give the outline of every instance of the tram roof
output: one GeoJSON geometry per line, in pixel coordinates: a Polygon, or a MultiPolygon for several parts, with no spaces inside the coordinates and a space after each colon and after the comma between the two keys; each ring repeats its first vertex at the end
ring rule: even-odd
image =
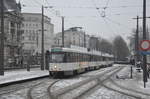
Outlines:
{"type": "Polygon", "coordinates": [[[54,52],[73,52],[86,54],[93,55],[103,56],[108,57],[113,57],[113,55],[110,55],[110,54],[99,51],[93,50],[88,51],[88,49],[86,48],[81,47],[75,48],[67,48],[63,47],[65,48],[59,47],[55,47],[51,49],[52,52],[56,51],[54,52]]]}

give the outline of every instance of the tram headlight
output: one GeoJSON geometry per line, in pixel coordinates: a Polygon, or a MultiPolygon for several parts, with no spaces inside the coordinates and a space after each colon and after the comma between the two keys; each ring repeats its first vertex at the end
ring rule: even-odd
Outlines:
{"type": "Polygon", "coordinates": [[[57,66],[55,64],[54,68],[57,69],[57,66]]]}

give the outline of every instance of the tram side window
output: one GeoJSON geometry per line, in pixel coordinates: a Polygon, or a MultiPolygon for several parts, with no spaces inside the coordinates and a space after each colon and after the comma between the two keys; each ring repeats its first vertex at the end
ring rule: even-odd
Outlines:
{"type": "Polygon", "coordinates": [[[92,56],[90,54],[90,57],[89,61],[92,61],[92,56]]]}
{"type": "Polygon", "coordinates": [[[71,62],[74,62],[74,53],[71,53],[71,62]]]}
{"type": "Polygon", "coordinates": [[[67,53],[64,53],[64,57],[63,62],[66,63],[67,61],[67,53]]]}
{"type": "Polygon", "coordinates": [[[105,57],[102,57],[102,61],[106,61],[105,57]]]}
{"type": "Polygon", "coordinates": [[[78,53],[75,53],[75,62],[78,62],[78,53]]]}
{"type": "Polygon", "coordinates": [[[85,61],[85,54],[82,55],[83,57],[82,61],[85,61]]]}
{"type": "Polygon", "coordinates": [[[88,55],[88,60],[86,60],[90,62],[90,55],[88,55]]]}
{"type": "Polygon", "coordinates": [[[75,62],[75,57],[74,53],[70,52],[72,53],[69,53],[69,57],[68,58],[69,62],[75,62]]]}
{"type": "Polygon", "coordinates": [[[66,62],[71,62],[71,57],[70,53],[66,53],[66,62]]]}
{"type": "Polygon", "coordinates": [[[81,54],[81,62],[85,61],[84,60],[84,56],[85,55],[81,54]]]}
{"type": "Polygon", "coordinates": [[[81,60],[81,54],[78,54],[78,62],[82,61],[81,60]]]}
{"type": "Polygon", "coordinates": [[[88,61],[88,55],[85,55],[85,61],[88,61]]]}
{"type": "Polygon", "coordinates": [[[102,57],[100,55],[100,61],[102,61],[102,57]]]}
{"type": "Polygon", "coordinates": [[[79,54],[79,53],[77,53],[77,62],[79,62],[79,57],[80,59],[79,54]]]}

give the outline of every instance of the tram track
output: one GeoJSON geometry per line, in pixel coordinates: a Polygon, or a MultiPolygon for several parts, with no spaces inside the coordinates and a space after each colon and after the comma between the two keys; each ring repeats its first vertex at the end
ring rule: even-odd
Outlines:
{"type": "MultiPolygon", "coordinates": [[[[16,98],[16,97],[20,97],[21,98],[17,98],[18,99],[37,99],[31,95],[33,94],[32,91],[33,90],[38,86],[43,85],[41,84],[45,84],[45,82],[50,83],[54,81],[54,79],[45,78],[43,79],[39,79],[35,81],[27,82],[19,84],[13,85],[12,85],[5,87],[1,90],[0,91],[0,99],[9,99],[9,97],[13,97],[13,99],[16,99],[16,98]]],[[[47,84],[48,86],[50,85],[48,84],[47,84]]],[[[49,99],[49,97],[47,98],[49,99]]]]}
{"type": "MultiPolygon", "coordinates": [[[[54,99],[64,99],[62,97],[72,91],[77,89],[78,91],[78,88],[84,87],[84,85],[86,85],[87,83],[87,85],[91,83],[93,85],[89,87],[91,88],[86,89],[82,92],[79,92],[81,93],[76,96],[72,98],[74,98],[77,99],[82,96],[82,94],[86,93],[89,89],[90,90],[99,84],[100,81],[101,83],[100,79],[97,79],[103,77],[104,75],[108,73],[116,71],[115,72],[119,71],[118,70],[118,68],[113,68],[113,71],[112,69],[104,72],[104,73],[97,75],[85,80],[81,81],[78,83],[76,83],[74,84],[61,89],[56,92],[54,92],[52,93],[54,97],[54,99]]],[[[108,78],[103,78],[104,80],[108,78]]],[[[112,75],[111,73],[110,75],[112,75]]]]}
{"type": "Polygon", "coordinates": [[[38,84],[37,84],[28,90],[27,97],[28,95],[28,99],[54,99],[52,95],[51,96],[50,88],[57,82],[61,80],[55,80],[53,81],[49,81],[45,82],[45,81],[38,84]]]}
{"type": "Polygon", "coordinates": [[[108,89],[108,90],[116,92],[126,96],[128,96],[135,99],[149,99],[150,98],[150,94],[135,90],[118,84],[111,78],[114,74],[115,76],[115,72],[113,75],[109,76],[109,78],[108,79],[102,80],[99,81],[99,85],[98,85],[94,87],[92,87],[94,88],[86,91],[88,92],[85,92],[79,96],[74,99],[84,99],[94,92],[97,91],[97,90],[103,88],[101,87],[108,89]],[[107,84],[108,81],[109,84],[107,84]],[[112,85],[109,85],[110,84],[112,85]]]}
{"type": "MultiPolygon", "coordinates": [[[[29,81],[24,83],[20,83],[19,85],[19,83],[17,84],[4,87],[0,88],[0,96],[3,95],[12,93],[26,88],[29,88],[39,83],[39,80],[35,80],[37,81],[33,81],[29,82],[29,81]]],[[[45,78],[44,77],[44,79],[45,79],[45,78]]],[[[42,78],[42,80],[43,80],[43,79],[42,78]]],[[[41,82],[41,81],[40,80],[40,82],[41,82]]]]}
{"type": "MultiPolygon", "coordinates": [[[[101,78],[101,76],[100,76],[96,78],[98,82],[97,83],[96,85],[86,91],[79,95],[75,98],[73,99],[80,99],[90,92],[91,93],[97,90],[94,90],[100,85],[104,83],[102,82],[104,82],[108,79],[114,75],[123,68],[119,68],[118,70],[114,70],[112,73],[108,74],[108,75],[106,78],[101,78]]],[[[107,74],[107,73],[104,74],[104,76],[107,76],[105,74],[107,74]]]]}
{"type": "MultiPolygon", "coordinates": [[[[136,94],[137,99],[143,99],[142,96],[145,96],[146,97],[148,96],[150,98],[150,94],[147,93],[144,93],[145,92],[138,91],[131,88],[130,88],[118,84],[114,81],[112,79],[109,79],[109,82],[120,89],[121,91],[120,92],[124,92],[125,93],[126,92],[126,94],[129,94],[133,96],[135,96],[135,95],[133,95],[132,93],[135,93],[136,94]],[[128,90],[128,93],[127,93],[128,90]],[[131,92],[133,92],[131,93],[131,92]]],[[[106,87],[109,87],[105,84],[106,87]]],[[[114,90],[114,88],[110,88],[114,90]]]]}
{"type": "Polygon", "coordinates": [[[144,99],[139,96],[131,94],[121,91],[115,89],[108,86],[104,84],[101,85],[108,89],[119,93],[125,95],[132,97],[136,99],[144,99]]]}
{"type": "MultiPolygon", "coordinates": [[[[28,90],[26,94],[27,95],[27,99],[63,99],[70,94],[71,95],[71,92],[75,94],[75,95],[74,97],[73,95],[71,99],[81,99],[89,93],[95,92],[97,88],[99,88],[100,84],[103,87],[108,88],[106,89],[112,90],[125,95],[133,97],[137,99],[142,99],[138,96],[130,95],[130,94],[123,92],[119,90],[119,91],[112,88],[106,85],[105,82],[110,81],[109,79],[119,71],[124,68],[122,67],[114,67],[107,70],[95,75],[83,76],[81,75],[81,78],[85,78],[80,81],[69,85],[61,88],[56,89],[58,90],[53,90],[52,87],[56,87],[54,85],[58,82],[64,79],[47,79],[43,81],[37,82],[29,86],[24,85],[17,88],[16,86],[16,89],[4,92],[4,89],[2,94],[1,92],[0,95],[3,94],[8,94],[14,92],[18,90],[23,90],[21,89],[27,88],[28,90]],[[42,95],[39,95],[40,94],[42,95]]],[[[77,76],[77,78],[80,77],[80,76],[77,76]]],[[[70,96],[69,98],[70,99],[70,96]]]]}

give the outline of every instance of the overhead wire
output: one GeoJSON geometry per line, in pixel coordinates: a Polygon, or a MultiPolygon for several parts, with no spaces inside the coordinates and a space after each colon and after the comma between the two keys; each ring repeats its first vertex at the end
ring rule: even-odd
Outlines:
{"type": "MultiPolygon", "coordinates": [[[[70,26],[74,25],[72,26],[77,26],[74,24],[69,22],[71,21],[67,20],[66,16],[64,16],[65,18],[65,22],[69,23],[70,24],[72,25],[70,26]]],[[[49,3],[48,0],[46,0],[46,1],[48,5],[49,7],[50,5],[49,3]]],[[[56,12],[55,8],[54,10],[53,8],[52,10],[56,12]]],[[[57,15],[55,16],[60,17],[62,15],[57,16],[57,15]]],[[[52,7],[53,7],[53,6],[52,5],[52,7]]]]}
{"type": "Polygon", "coordinates": [[[106,9],[107,8],[110,1],[111,0],[107,0],[106,5],[104,8],[106,9]]]}
{"type": "MultiPolygon", "coordinates": [[[[100,14],[100,11],[98,11],[99,14],[104,21],[106,25],[107,24],[111,31],[112,30],[112,32],[115,34],[117,33],[112,29],[112,27],[109,25],[109,23],[106,21],[106,19],[110,22],[118,25],[118,26],[123,26],[123,27],[129,28],[129,27],[126,26],[118,22],[114,21],[106,16],[106,15],[102,15],[102,14],[100,14]]],[[[108,8],[108,3],[109,3],[109,0],[107,1],[106,6],[104,8],[103,12],[104,14],[107,14],[105,13],[106,8],[108,8]]],[[[99,10],[99,9],[96,9],[96,10],[99,10]]],[[[97,8],[97,7],[95,6],[97,8]]],[[[131,29],[131,28],[130,28],[131,29]]]]}
{"type": "MultiPolygon", "coordinates": [[[[137,5],[133,6],[135,5],[127,6],[118,6],[114,7],[116,6],[112,7],[108,6],[110,2],[110,0],[107,0],[106,5],[103,7],[97,6],[95,2],[92,0],[95,7],[90,6],[92,7],[88,6],[90,7],[86,6],[76,6],[78,7],[74,6],[66,6],[66,8],[86,8],[91,9],[93,8],[97,10],[98,14],[98,18],[99,16],[103,18],[104,21],[105,19],[105,24],[108,24],[107,20],[108,21],[115,24],[119,26],[121,26],[128,27],[123,25],[122,24],[107,17],[106,16],[106,10],[103,8],[119,8],[134,7],[140,7],[138,5],[136,6],[137,5]]],[[[51,9],[55,14],[55,16],[59,17],[62,15],[58,16],[57,13],[57,12],[55,8],[60,6],[53,6],[49,4],[48,0],[45,0],[48,5],[54,7],[49,9],[48,7],[47,11],[48,9],[51,13],[51,9]]],[[[82,18],[87,17],[94,17],[94,18],[97,16],[70,16],[73,17],[80,17],[78,18],[84,17],[82,18]]],[[[42,5],[42,4],[38,2],[40,1],[35,0],[33,1],[37,3],[35,4],[42,5]]],[[[65,8],[65,7],[62,6],[62,8],[65,8]]],[[[119,13],[118,15],[120,15],[119,13]]]]}
{"type": "Polygon", "coordinates": [[[109,24],[105,19],[106,18],[103,18],[104,22],[108,25],[105,27],[109,27],[110,29],[110,33],[113,32],[116,36],[117,34],[112,28],[109,24]]]}
{"type": "MultiPolygon", "coordinates": [[[[108,26],[110,29],[110,33],[112,31],[116,36],[116,32],[114,32],[114,31],[104,18],[105,16],[106,15],[102,15],[99,9],[97,9],[97,7],[94,1],[92,1],[95,7],[98,12],[99,16],[102,17],[103,21],[104,19],[105,24],[107,24],[106,28],[108,26]]],[[[108,3],[107,3],[105,7],[109,6],[108,5],[108,3]]],[[[107,0],[107,2],[108,2],[108,1],[107,0]]],[[[104,8],[104,10],[105,10],[105,9],[104,8]]],[[[104,11],[104,13],[105,13],[105,12],[104,11]]]]}
{"type": "MultiPolygon", "coordinates": [[[[44,5],[39,2],[40,1],[35,0],[34,0],[37,4],[41,6],[42,5],[44,5]]],[[[33,0],[29,0],[31,1],[33,0]]]]}
{"type": "MultiPolygon", "coordinates": [[[[35,3],[35,2],[31,0],[30,2],[25,0],[26,1],[22,1],[22,6],[27,8],[28,7],[38,7],[36,4],[38,3],[35,3]]],[[[40,4],[38,4],[38,5],[39,5],[40,4]]]]}
{"type": "Polygon", "coordinates": [[[132,29],[128,27],[127,26],[122,24],[119,22],[113,20],[107,17],[105,17],[106,19],[110,21],[110,22],[115,24],[119,26],[126,27],[124,28],[132,29]]]}

